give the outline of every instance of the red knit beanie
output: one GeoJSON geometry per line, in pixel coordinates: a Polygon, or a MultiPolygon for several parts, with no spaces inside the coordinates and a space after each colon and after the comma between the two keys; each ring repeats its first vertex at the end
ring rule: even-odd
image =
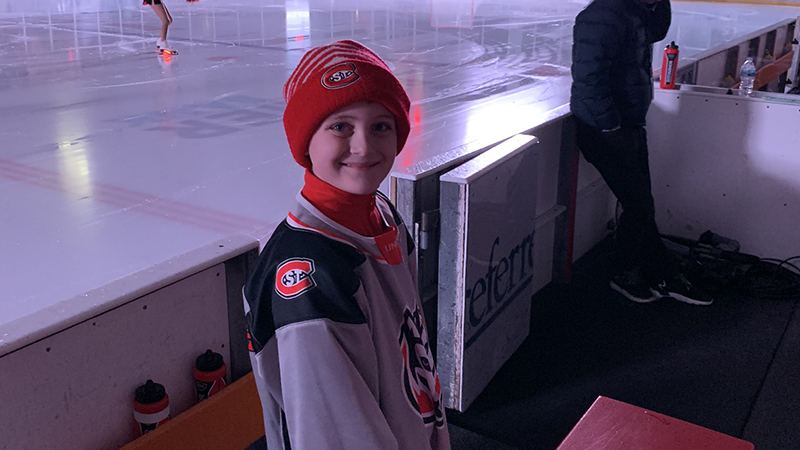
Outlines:
{"type": "Polygon", "coordinates": [[[334,112],[350,104],[367,101],[379,103],[392,113],[396,121],[397,131],[397,153],[401,151],[407,139],[410,129],[409,115],[410,101],[403,87],[381,58],[362,44],[351,40],[343,40],[327,45],[313,48],[304,55],[284,86],[284,98],[287,104],[283,119],[290,149],[295,160],[303,167],[310,168],[311,162],[308,156],[308,149],[311,138],[323,121],[334,112]]]}

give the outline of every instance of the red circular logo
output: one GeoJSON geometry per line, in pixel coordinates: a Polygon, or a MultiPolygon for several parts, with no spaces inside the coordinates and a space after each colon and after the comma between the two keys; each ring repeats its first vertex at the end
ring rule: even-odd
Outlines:
{"type": "Polygon", "coordinates": [[[326,71],[323,75],[321,81],[324,87],[331,89],[338,89],[355,83],[360,77],[356,72],[356,67],[354,63],[350,62],[346,62],[334,66],[326,71]]]}
{"type": "Polygon", "coordinates": [[[314,272],[314,261],[309,259],[301,258],[294,258],[285,261],[278,266],[276,273],[275,282],[276,292],[282,297],[288,299],[295,298],[315,287],[316,284],[312,276],[314,272]]]}

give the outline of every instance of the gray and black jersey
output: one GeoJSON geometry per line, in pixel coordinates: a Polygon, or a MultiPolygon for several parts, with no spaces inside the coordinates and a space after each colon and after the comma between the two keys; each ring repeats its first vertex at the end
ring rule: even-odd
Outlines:
{"type": "Polygon", "coordinates": [[[299,193],[296,205],[272,234],[243,290],[253,370],[264,413],[268,449],[322,450],[326,449],[413,450],[444,450],[450,447],[439,385],[417,289],[415,251],[405,226],[388,200],[379,195],[376,203],[392,236],[391,242],[357,234],[322,214],[299,193]]]}

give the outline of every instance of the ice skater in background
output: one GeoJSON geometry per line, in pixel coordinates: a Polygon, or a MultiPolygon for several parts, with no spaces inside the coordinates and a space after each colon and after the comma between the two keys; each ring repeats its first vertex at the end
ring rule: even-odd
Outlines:
{"type": "Polygon", "coordinates": [[[166,52],[173,53],[177,53],[171,48],[167,42],[167,35],[169,27],[172,23],[173,19],[166,6],[162,2],[161,0],[143,0],[143,5],[149,5],[162,22],[160,37],[156,44],[158,50],[162,53],[166,52]]]}

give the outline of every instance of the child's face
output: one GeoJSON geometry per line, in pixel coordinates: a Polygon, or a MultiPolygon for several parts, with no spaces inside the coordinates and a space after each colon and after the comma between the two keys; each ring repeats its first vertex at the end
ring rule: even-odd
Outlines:
{"type": "Polygon", "coordinates": [[[397,152],[397,131],[394,117],[384,106],[373,102],[359,102],[347,106],[335,112],[326,118],[311,138],[309,146],[309,155],[312,165],[312,172],[320,179],[342,190],[355,194],[373,194],[391,169],[397,152]]]}

